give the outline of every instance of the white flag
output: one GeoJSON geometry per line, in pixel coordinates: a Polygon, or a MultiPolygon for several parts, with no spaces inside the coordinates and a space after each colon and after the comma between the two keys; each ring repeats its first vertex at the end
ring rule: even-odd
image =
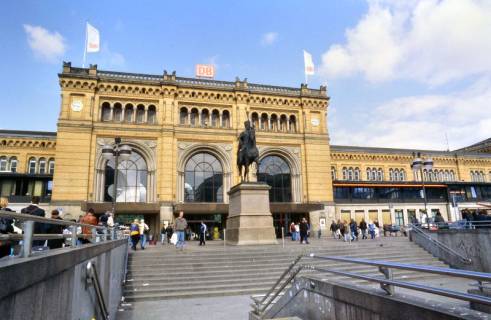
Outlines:
{"type": "Polygon", "coordinates": [[[87,35],[86,52],[90,53],[93,52],[99,52],[100,48],[100,42],[99,31],[94,27],[88,23],[87,24],[87,35]]]}
{"type": "Polygon", "coordinates": [[[311,54],[304,50],[303,52],[304,54],[305,75],[314,75],[314,65],[313,61],[312,56],[311,54]]]}

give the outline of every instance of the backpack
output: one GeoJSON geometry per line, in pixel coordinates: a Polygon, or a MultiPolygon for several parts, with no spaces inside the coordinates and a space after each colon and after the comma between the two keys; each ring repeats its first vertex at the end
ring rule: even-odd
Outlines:
{"type": "Polygon", "coordinates": [[[130,229],[130,234],[131,236],[136,235],[140,234],[139,233],[139,226],[135,224],[131,224],[130,229]]]}

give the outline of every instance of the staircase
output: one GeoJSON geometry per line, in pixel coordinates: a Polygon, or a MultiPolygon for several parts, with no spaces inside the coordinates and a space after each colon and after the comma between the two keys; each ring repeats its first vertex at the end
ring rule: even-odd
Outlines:
{"type": "MultiPolygon", "coordinates": [[[[128,265],[128,274],[124,292],[125,300],[129,302],[215,296],[261,294],[267,292],[296,256],[300,254],[313,252],[318,255],[327,255],[344,256],[437,266],[447,266],[404,237],[383,237],[376,240],[360,240],[350,244],[331,239],[319,240],[310,245],[301,245],[287,240],[285,248],[281,246],[249,247],[223,247],[220,242],[211,242],[205,247],[199,247],[196,242],[189,242],[187,248],[182,252],[177,250],[172,246],[156,246],[130,253],[128,265]]],[[[368,275],[382,276],[375,267],[335,262],[315,260],[304,258],[300,262],[368,275]]],[[[434,275],[410,271],[394,270],[394,279],[423,280],[434,275]]],[[[356,284],[364,281],[324,273],[324,278],[348,281],[356,284]]]]}

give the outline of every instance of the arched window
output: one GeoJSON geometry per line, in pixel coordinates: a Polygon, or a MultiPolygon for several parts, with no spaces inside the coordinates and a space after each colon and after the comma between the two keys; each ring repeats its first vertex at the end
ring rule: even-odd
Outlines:
{"type": "Polygon", "coordinates": [[[353,180],[353,172],[354,174],[353,169],[351,166],[348,170],[348,180],[351,181],[353,180]]]}
{"type": "Polygon", "coordinates": [[[101,120],[104,121],[110,121],[111,119],[111,107],[109,103],[108,102],[104,102],[102,105],[101,116],[101,120]]]}
{"type": "Polygon", "coordinates": [[[377,171],[377,180],[379,181],[383,181],[383,171],[380,167],[377,171]]]}
{"type": "Polygon", "coordinates": [[[181,107],[179,117],[180,121],[178,122],[182,125],[188,124],[187,123],[188,119],[188,111],[186,107],[181,107]]]}
{"type": "Polygon", "coordinates": [[[203,109],[201,113],[201,126],[205,127],[209,125],[210,121],[209,120],[209,113],[208,109],[203,109]]]}
{"type": "Polygon", "coordinates": [[[260,162],[258,181],[266,182],[271,188],[269,191],[270,202],[292,202],[291,183],[291,174],[289,165],[284,159],[278,156],[272,155],[264,157],[260,162]]]}
{"type": "Polygon", "coordinates": [[[39,174],[46,174],[46,162],[45,158],[40,158],[39,161],[39,174]]]}
{"type": "MultiPolygon", "coordinates": [[[[139,153],[133,150],[130,159],[121,161],[119,161],[118,168],[118,175],[116,193],[116,202],[146,202],[147,188],[147,176],[148,174],[146,161],[139,153]]],[[[114,196],[114,173],[115,163],[113,159],[106,162],[105,171],[104,201],[112,201],[114,196]]]]}
{"type": "Polygon", "coordinates": [[[290,128],[290,132],[294,132],[293,133],[297,132],[297,130],[296,117],[293,115],[291,115],[289,120],[290,128]]]}
{"type": "Polygon", "coordinates": [[[283,132],[287,132],[288,130],[288,120],[287,116],[283,114],[280,118],[280,130],[283,132]]]}
{"type": "Polygon", "coordinates": [[[113,109],[113,121],[119,122],[122,121],[122,105],[119,103],[115,103],[113,109]]]}
{"type": "Polygon", "coordinates": [[[222,127],[225,128],[229,128],[230,126],[230,114],[228,110],[224,110],[222,114],[222,127]]]}
{"type": "Polygon", "coordinates": [[[405,171],[406,170],[402,169],[399,172],[399,181],[404,181],[406,180],[405,171]]]}
{"type": "Polygon", "coordinates": [[[455,181],[455,175],[453,170],[451,170],[449,174],[449,180],[451,181],[455,181]]]}
{"type": "Polygon", "coordinates": [[[428,172],[425,168],[423,171],[423,179],[424,181],[428,181],[429,180],[428,177],[429,177],[428,172]]]}
{"type": "Polygon", "coordinates": [[[272,131],[278,131],[278,118],[276,114],[272,114],[271,117],[271,127],[272,131]]]}
{"type": "Polygon", "coordinates": [[[348,179],[347,168],[345,167],[343,167],[342,172],[343,180],[347,180],[348,179]]]}
{"type": "Polygon", "coordinates": [[[371,181],[371,169],[368,167],[366,170],[366,179],[367,181],[371,181]]]}
{"type": "Polygon", "coordinates": [[[30,174],[34,174],[36,173],[37,163],[35,158],[33,157],[32,156],[29,160],[28,165],[28,173],[30,174]]]}
{"type": "Polygon", "coordinates": [[[354,179],[355,181],[359,181],[360,179],[360,172],[359,168],[355,168],[354,171],[354,179]]]}
{"type": "Polygon", "coordinates": [[[391,167],[391,169],[389,169],[389,180],[391,181],[395,181],[394,176],[394,171],[391,167]]]}
{"type": "Polygon", "coordinates": [[[137,106],[136,118],[136,122],[138,123],[142,123],[144,122],[145,112],[145,106],[141,104],[137,106]]]}
{"type": "Polygon", "coordinates": [[[336,167],[332,166],[331,169],[331,177],[333,181],[337,179],[336,171],[336,167]]]}
{"type": "Polygon", "coordinates": [[[150,124],[156,124],[156,107],[154,105],[150,105],[148,108],[147,115],[147,123],[150,124]]]}
{"type": "Polygon", "coordinates": [[[125,119],[124,120],[129,123],[133,122],[133,116],[134,108],[132,104],[126,104],[125,107],[125,111],[124,115],[125,119]]]}
{"type": "Polygon", "coordinates": [[[251,119],[253,126],[257,129],[259,129],[259,118],[257,113],[255,112],[253,113],[252,114],[251,119]]]}
{"type": "Polygon", "coordinates": [[[211,119],[211,126],[214,127],[218,127],[219,121],[219,111],[216,109],[215,108],[212,112],[211,119]]]}
{"type": "Polygon", "coordinates": [[[14,173],[17,172],[18,161],[16,157],[11,157],[10,162],[10,171],[14,173]]]}
{"type": "Polygon", "coordinates": [[[185,202],[223,202],[223,170],[220,161],[214,156],[208,153],[197,153],[190,158],[186,164],[185,171],[184,198],[185,202]]]}
{"type": "Polygon", "coordinates": [[[268,119],[268,115],[265,113],[264,112],[261,116],[261,120],[260,127],[261,130],[268,130],[269,128],[268,119]]]}
{"type": "Polygon", "coordinates": [[[54,168],[55,164],[54,159],[50,159],[48,163],[48,173],[50,174],[54,174],[54,168]]]}
{"type": "Polygon", "coordinates": [[[8,161],[6,156],[2,156],[1,158],[0,156],[0,171],[4,172],[7,171],[8,171],[8,161]]]}
{"type": "Polygon", "coordinates": [[[192,126],[196,126],[198,124],[199,118],[199,113],[197,108],[193,108],[191,111],[190,118],[190,125],[192,126]]]}

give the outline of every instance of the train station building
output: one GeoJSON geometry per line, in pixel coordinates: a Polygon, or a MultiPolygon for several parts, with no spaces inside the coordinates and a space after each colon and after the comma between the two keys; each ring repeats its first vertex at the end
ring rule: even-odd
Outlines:
{"type": "Polygon", "coordinates": [[[8,198],[13,209],[25,205],[33,194],[41,196],[44,207],[62,209],[64,215],[75,219],[90,207],[99,214],[112,209],[116,181],[116,217],[125,224],[136,215],[145,217],[156,234],[162,225],[172,222],[178,211],[183,210],[192,226],[203,220],[215,227],[224,228],[228,209],[228,190],[240,181],[236,161],[237,139],[247,119],[255,125],[260,158],[257,179],[271,185],[270,198],[275,227],[279,230],[304,216],[308,217],[314,230],[329,224],[332,219],[380,220],[384,223],[405,224],[414,216],[419,217],[424,207],[422,192],[422,177],[425,183],[428,213],[440,211],[446,220],[457,220],[461,209],[489,208],[491,198],[491,143],[489,139],[459,150],[447,151],[396,149],[330,145],[327,120],[329,105],[327,87],[312,89],[305,85],[295,88],[250,83],[246,80],[221,81],[179,77],[173,72],[154,75],[99,70],[96,65],[81,69],[64,62],[59,78],[61,102],[56,132],[40,132],[0,130],[0,195],[8,198]],[[434,161],[432,170],[413,171],[411,165],[415,151],[434,161]],[[115,157],[108,158],[104,151],[114,146],[117,138],[131,153],[119,159],[117,169],[115,157]]]}

